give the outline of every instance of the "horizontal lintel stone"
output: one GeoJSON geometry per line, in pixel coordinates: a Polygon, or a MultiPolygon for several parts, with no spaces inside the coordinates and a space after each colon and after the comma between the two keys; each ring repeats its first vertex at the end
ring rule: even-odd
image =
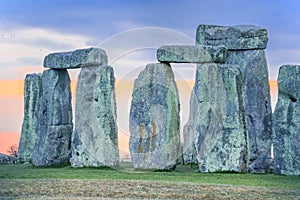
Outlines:
{"type": "Polygon", "coordinates": [[[79,49],[74,51],[68,52],[62,52],[52,53],[48,55],[44,58],[44,64],[43,64],[45,68],[62,69],[71,69],[87,67],[103,65],[107,65],[108,61],[107,56],[105,51],[99,48],[89,48],[85,49],[79,49]]]}
{"type": "Polygon", "coordinates": [[[214,45],[212,46],[224,45],[230,50],[241,50],[260,49],[264,49],[267,47],[268,37],[267,30],[263,28],[257,26],[251,25],[242,25],[230,26],[208,25],[199,25],[197,29],[196,36],[196,44],[203,45],[214,45]]]}
{"type": "Polygon", "coordinates": [[[193,45],[166,45],[158,48],[157,53],[157,58],[159,62],[174,63],[224,63],[226,59],[227,53],[227,48],[224,46],[215,46],[197,45],[191,46],[193,45]]]}

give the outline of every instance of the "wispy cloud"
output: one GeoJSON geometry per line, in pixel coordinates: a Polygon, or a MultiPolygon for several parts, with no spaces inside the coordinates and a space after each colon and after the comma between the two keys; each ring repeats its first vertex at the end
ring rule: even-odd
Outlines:
{"type": "Polygon", "coordinates": [[[24,70],[19,69],[28,69],[25,71],[30,72],[29,68],[30,69],[40,71],[42,67],[44,56],[52,52],[59,51],[69,51],[74,49],[86,47],[90,39],[86,37],[78,35],[72,34],[64,34],[51,30],[41,28],[31,27],[20,27],[16,29],[12,29],[1,31],[0,38],[0,55],[1,59],[0,64],[0,74],[0,79],[23,79],[25,75],[24,74],[24,70]]]}
{"type": "MultiPolygon", "coordinates": [[[[103,48],[107,52],[109,59],[110,64],[114,67],[117,78],[121,78],[130,79],[135,78],[142,69],[149,63],[154,63],[158,62],[156,58],[156,52],[157,48],[163,45],[181,44],[192,45],[194,44],[194,39],[182,33],[175,30],[165,28],[155,27],[146,27],[144,28],[140,28],[128,30],[112,36],[99,44],[98,47],[103,48]]],[[[176,67],[177,65],[173,65],[176,67]]]]}

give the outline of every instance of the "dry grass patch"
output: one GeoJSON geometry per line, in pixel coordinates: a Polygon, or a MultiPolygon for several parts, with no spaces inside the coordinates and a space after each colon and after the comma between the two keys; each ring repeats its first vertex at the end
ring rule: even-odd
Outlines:
{"type": "Polygon", "coordinates": [[[242,186],[217,185],[207,184],[182,182],[130,180],[89,180],[67,179],[11,179],[0,179],[0,199],[55,199],[72,199],[95,198],[102,198],[153,199],[252,199],[300,199],[300,191],[295,189],[283,189],[262,187],[242,186]]]}

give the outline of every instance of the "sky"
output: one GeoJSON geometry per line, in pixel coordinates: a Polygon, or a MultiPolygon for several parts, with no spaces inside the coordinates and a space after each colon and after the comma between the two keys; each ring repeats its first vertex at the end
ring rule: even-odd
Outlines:
{"type": "MultiPolygon", "coordinates": [[[[121,1],[87,0],[53,0],[49,1],[37,0],[0,0],[0,152],[4,153],[10,144],[17,143],[21,132],[21,126],[23,118],[23,89],[24,85],[23,81],[27,73],[39,73],[43,71],[43,59],[48,53],[63,51],[70,51],[81,48],[94,47],[103,48],[107,53],[110,65],[114,67],[116,78],[116,85],[120,149],[126,153],[128,149],[128,116],[134,79],[147,63],[157,62],[156,57],[156,50],[159,46],[167,44],[194,44],[196,29],[199,24],[234,25],[243,24],[253,24],[267,29],[269,38],[268,45],[266,49],[272,98],[272,107],[276,102],[276,80],[279,67],[284,64],[300,64],[300,12],[300,1],[296,0],[262,0],[216,0],[212,1],[206,0],[184,1],[168,0],[161,1],[157,0],[146,1],[136,0],[121,1]]],[[[186,123],[189,111],[189,100],[195,74],[195,65],[172,64],[178,86],[181,104],[181,128],[186,123]]],[[[79,70],[70,71],[73,91],[75,95],[76,81],[79,70]]]]}

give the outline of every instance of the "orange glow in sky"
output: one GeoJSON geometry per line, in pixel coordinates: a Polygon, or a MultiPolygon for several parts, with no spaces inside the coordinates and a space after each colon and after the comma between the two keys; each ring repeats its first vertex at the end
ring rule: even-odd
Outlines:
{"type": "Polygon", "coordinates": [[[7,150],[8,150],[10,146],[15,145],[13,144],[17,145],[19,144],[20,134],[12,133],[0,133],[0,153],[8,154],[7,150]]]}
{"type": "MultiPolygon", "coordinates": [[[[7,153],[8,147],[14,144],[18,145],[21,131],[21,126],[23,118],[23,101],[24,81],[22,80],[0,80],[0,98],[1,102],[5,99],[5,104],[0,103],[0,120],[2,119],[13,118],[9,121],[12,121],[14,127],[12,129],[16,131],[7,131],[5,127],[9,123],[0,124],[0,153],[7,153]],[[21,105],[14,105],[19,102],[21,105]]],[[[128,119],[130,108],[131,96],[133,88],[134,80],[116,80],[116,94],[118,118],[119,138],[119,145],[120,151],[129,152],[129,140],[128,119]]],[[[180,98],[181,110],[181,129],[187,121],[189,113],[189,101],[192,88],[194,84],[194,80],[177,80],[176,82],[177,84],[180,98]]],[[[277,99],[277,80],[270,80],[270,86],[272,102],[272,107],[274,107],[277,99]]],[[[72,80],[71,89],[74,96],[75,94],[76,80],[72,80]]],[[[75,98],[73,95],[73,101],[75,98]]]]}
{"type": "Polygon", "coordinates": [[[0,80],[0,97],[5,96],[23,96],[24,86],[24,81],[22,80],[0,80]]]}

